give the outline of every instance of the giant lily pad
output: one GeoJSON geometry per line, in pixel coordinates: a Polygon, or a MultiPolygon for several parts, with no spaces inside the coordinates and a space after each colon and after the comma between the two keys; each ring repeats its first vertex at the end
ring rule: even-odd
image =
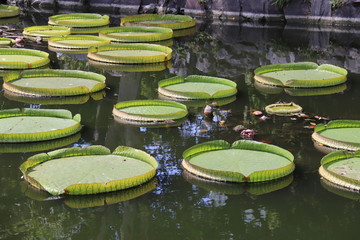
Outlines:
{"type": "Polygon", "coordinates": [[[31,26],[33,27],[28,27],[23,30],[23,36],[31,40],[36,40],[37,37],[41,37],[42,40],[47,41],[49,37],[60,36],[66,36],[71,34],[70,28],[62,26],[31,26]]]}
{"type": "Polygon", "coordinates": [[[53,195],[69,194],[70,195],[82,195],[116,191],[133,187],[139,185],[148,181],[155,176],[156,170],[158,164],[156,160],[145,152],[130,147],[120,146],[115,149],[112,154],[109,149],[102,146],[90,146],[84,148],[72,147],[35,155],[31,157],[20,166],[20,168],[26,181],[35,187],[46,191],[53,195]]]}
{"type": "Polygon", "coordinates": [[[87,94],[99,91],[105,88],[105,77],[99,74],[88,72],[73,70],[50,70],[31,70],[20,72],[14,72],[7,74],[3,77],[4,81],[3,87],[7,91],[22,95],[38,97],[69,96],[87,94]]]}
{"type": "Polygon", "coordinates": [[[99,36],[109,38],[113,42],[150,42],[167,40],[172,38],[173,32],[170,28],[151,27],[135,26],[131,27],[113,27],[104,29],[99,32],[99,36]]]}
{"type": "Polygon", "coordinates": [[[172,57],[172,52],[171,48],[164,46],[153,44],[148,44],[135,43],[131,44],[116,44],[104,45],[97,47],[90,47],[87,57],[91,60],[100,62],[120,64],[144,64],[164,62],[169,61],[172,57]]]}
{"type": "Polygon", "coordinates": [[[66,110],[38,109],[30,109],[26,108],[24,109],[9,109],[0,111],[0,142],[6,143],[25,142],[31,142],[55,139],[69,136],[78,132],[81,130],[80,119],[80,115],[78,114],[73,117],[70,111],[66,110]]]}
{"type": "Polygon", "coordinates": [[[50,61],[48,57],[50,55],[47,53],[42,51],[26,49],[3,48],[0,48],[0,69],[25,69],[38,68],[47,65],[50,61]]]}
{"type": "Polygon", "coordinates": [[[315,63],[309,62],[300,62],[298,63],[274,64],[261,67],[255,69],[255,74],[254,79],[259,82],[263,84],[274,86],[296,88],[311,88],[332,86],[341,84],[346,82],[347,71],[342,68],[328,64],[324,64],[319,66],[315,63]]]}
{"type": "Polygon", "coordinates": [[[322,158],[321,162],[321,166],[319,170],[320,175],[329,181],[337,185],[353,190],[360,191],[360,150],[353,153],[346,151],[337,151],[328,154],[322,158]]]}
{"type": "Polygon", "coordinates": [[[356,120],[334,120],[326,124],[319,124],[315,127],[314,132],[312,135],[312,139],[317,143],[336,149],[346,150],[353,151],[360,150],[360,121],[356,120]]]}
{"type": "Polygon", "coordinates": [[[288,103],[279,103],[271,104],[265,107],[265,111],[269,114],[273,114],[281,116],[288,116],[296,114],[302,112],[302,107],[292,102],[288,103]]]}
{"type": "Polygon", "coordinates": [[[130,101],[120,102],[115,105],[113,109],[113,115],[121,120],[134,124],[141,124],[166,125],[173,123],[178,120],[182,120],[188,113],[186,106],[180,103],[170,101],[158,100],[134,100],[130,101]]]}
{"type": "Polygon", "coordinates": [[[19,8],[15,6],[12,6],[0,4],[0,18],[5,18],[18,16],[19,14],[19,8]]]}
{"type": "Polygon", "coordinates": [[[66,14],[56,15],[49,17],[48,24],[56,26],[65,26],[71,28],[71,33],[94,33],[98,32],[105,27],[109,25],[109,16],[105,15],[96,14],[90,13],[72,13],[70,14],[66,14]]]}
{"type": "Polygon", "coordinates": [[[231,96],[237,94],[237,86],[235,82],[222,78],[213,77],[205,76],[192,75],[185,78],[178,76],[173,77],[168,79],[162,80],[158,83],[158,92],[166,96],[179,99],[207,99],[222,98],[231,96]]]}
{"type": "Polygon", "coordinates": [[[289,151],[273,145],[251,141],[243,140],[236,141],[231,146],[228,142],[221,140],[217,140],[196,145],[186,150],[183,154],[182,166],[188,171],[201,177],[217,181],[234,182],[258,182],[271,180],[283,177],[289,175],[294,169],[293,156],[289,151]]]}
{"type": "Polygon", "coordinates": [[[92,46],[98,46],[111,43],[110,39],[102,37],[87,35],[69,35],[71,36],[57,37],[52,37],[48,39],[48,43],[49,47],[55,48],[66,49],[87,49],[92,46]]]}
{"type": "Polygon", "coordinates": [[[107,63],[95,61],[94,61],[90,59],[88,61],[89,65],[93,66],[93,67],[105,70],[121,71],[126,72],[145,72],[158,71],[162,71],[164,70],[172,67],[172,62],[170,61],[162,62],[158,63],[142,64],[121,64],[107,63]]]}
{"type": "Polygon", "coordinates": [[[121,26],[153,26],[169,28],[174,30],[175,29],[181,29],[194,27],[196,24],[196,19],[193,18],[189,16],[180,15],[166,14],[161,15],[155,14],[143,14],[141,15],[134,15],[128,16],[121,18],[121,26]]]}

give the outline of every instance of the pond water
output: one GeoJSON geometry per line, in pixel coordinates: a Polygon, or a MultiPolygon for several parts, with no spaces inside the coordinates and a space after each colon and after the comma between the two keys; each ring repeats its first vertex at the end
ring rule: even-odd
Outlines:
{"type": "MultiPolygon", "coordinates": [[[[311,123],[303,117],[293,121],[288,117],[271,116],[268,120],[262,120],[252,114],[252,110],[263,110],[265,106],[280,101],[293,101],[301,106],[312,119],[317,116],[333,119],[360,119],[360,83],[360,43],[357,29],[334,29],[314,27],[305,28],[279,25],[265,26],[227,22],[198,21],[196,34],[190,36],[176,38],[173,45],[174,55],[170,68],[157,71],[136,71],[106,70],[89,65],[84,54],[55,53],[48,50],[46,44],[26,43],[25,47],[50,52],[51,67],[57,69],[77,69],[104,74],[107,79],[106,95],[102,100],[97,97],[60,104],[43,103],[29,99],[15,99],[0,92],[1,109],[21,107],[69,109],[73,114],[80,113],[84,127],[78,140],[67,146],[83,146],[101,144],[113,150],[121,144],[143,150],[154,156],[160,164],[155,180],[137,189],[98,196],[57,198],[31,190],[21,177],[19,165],[35,152],[0,153],[0,239],[256,239],[336,239],[355,238],[360,232],[358,225],[360,213],[360,195],[333,190],[322,182],[317,171],[324,154],[313,148],[311,123]],[[255,140],[272,143],[289,150],[295,155],[296,170],[290,177],[268,184],[243,185],[206,183],[183,172],[181,165],[183,151],[193,145],[211,140],[222,139],[232,142],[241,139],[239,132],[234,132],[233,127],[240,124],[256,131],[255,140]],[[202,114],[204,103],[189,107],[190,115],[179,127],[155,128],[129,126],[116,122],[111,113],[114,103],[125,100],[157,98],[157,82],[176,75],[184,76],[196,74],[223,77],[236,81],[238,85],[236,100],[222,106],[222,110],[231,110],[223,126],[218,119],[205,118],[202,114]],[[255,68],[267,64],[291,62],[296,61],[310,61],[333,64],[349,70],[347,85],[316,91],[285,91],[281,89],[263,89],[253,85],[253,72],[255,68]]],[[[5,24],[12,27],[21,28],[34,25],[45,25],[49,14],[36,12],[24,12],[18,22],[5,24]]],[[[113,18],[113,26],[119,25],[119,18],[113,18]]]]}

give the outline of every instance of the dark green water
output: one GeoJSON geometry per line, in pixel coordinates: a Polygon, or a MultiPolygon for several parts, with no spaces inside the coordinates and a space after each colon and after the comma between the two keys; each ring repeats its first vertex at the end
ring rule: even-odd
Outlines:
{"type": "MultiPolygon", "coordinates": [[[[280,26],[269,27],[223,23],[199,22],[196,35],[174,39],[172,68],[160,71],[146,72],[131,72],[103,70],[88,65],[85,55],[50,53],[52,68],[85,70],[104,74],[107,79],[106,96],[101,100],[89,99],[86,103],[58,105],[33,104],[7,99],[1,91],[0,100],[1,109],[20,107],[63,108],[82,115],[83,128],[80,140],[68,146],[80,146],[100,144],[113,150],[120,145],[126,145],[143,150],[154,156],[160,164],[155,181],[138,189],[97,196],[62,198],[49,198],[47,194],[31,191],[24,182],[18,167],[23,161],[38,152],[0,153],[0,239],[224,239],[355,239],[360,232],[358,225],[360,213],[360,194],[332,193],[329,188],[323,185],[317,172],[320,160],[325,155],[315,149],[311,140],[312,129],[303,128],[311,124],[303,119],[294,121],[287,117],[272,117],[264,122],[250,113],[253,109],[261,110],[267,105],[280,100],[297,102],[311,117],[316,115],[336,119],[360,119],[359,105],[360,101],[360,50],[359,41],[356,30],[302,29],[280,26]],[[210,140],[223,139],[231,142],[241,139],[240,134],[231,129],[239,123],[256,131],[255,140],[267,141],[291,151],[295,157],[296,169],[291,177],[269,184],[246,185],[205,183],[184,174],[181,166],[182,152],[189,147],[210,140]],[[214,119],[208,119],[201,115],[203,107],[190,107],[190,115],[180,127],[156,128],[134,127],[120,124],[113,120],[111,111],[115,103],[122,100],[157,98],[157,81],[176,75],[200,74],[227,78],[237,82],[239,91],[234,102],[224,105],[221,109],[232,110],[223,127],[214,119]],[[293,96],[281,90],[275,90],[271,93],[258,90],[253,86],[252,73],[256,67],[267,64],[294,61],[314,61],[318,63],[330,63],[350,70],[346,88],[327,89],[312,96],[293,96]]],[[[24,14],[19,23],[10,25],[20,28],[36,24],[46,24],[47,16],[24,14]]],[[[48,51],[45,43],[40,45],[28,43],[25,47],[48,51]]],[[[305,92],[291,94],[310,94],[305,92]]]]}

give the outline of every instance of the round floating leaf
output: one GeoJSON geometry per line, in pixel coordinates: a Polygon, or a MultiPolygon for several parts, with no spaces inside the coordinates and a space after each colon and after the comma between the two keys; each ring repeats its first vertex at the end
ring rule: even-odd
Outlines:
{"type": "Polygon", "coordinates": [[[61,149],[46,153],[38,154],[31,157],[20,166],[20,168],[26,181],[35,187],[46,191],[53,195],[69,194],[70,195],[82,195],[116,191],[133,187],[145,183],[155,176],[156,170],[158,164],[156,160],[145,152],[132,148],[124,146],[120,146],[111,154],[110,150],[102,146],[90,146],[83,148],[76,147],[61,149]]]}
{"type": "Polygon", "coordinates": [[[346,82],[347,71],[345,69],[328,64],[324,64],[319,66],[315,63],[309,62],[300,62],[298,63],[274,64],[261,67],[255,69],[255,74],[254,79],[259,82],[263,84],[274,86],[294,88],[311,88],[332,86],[341,84],[346,82]]]}
{"type": "Polygon", "coordinates": [[[172,62],[170,61],[162,62],[158,63],[142,64],[121,64],[107,63],[95,61],[89,59],[88,61],[89,65],[90,65],[97,68],[107,70],[121,71],[128,72],[145,72],[158,71],[162,71],[164,70],[172,67],[172,62]]]}
{"type": "MultiPolygon", "coordinates": [[[[230,97],[215,99],[217,100],[211,99],[188,99],[184,99],[178,100],[177,98],[176,102],[182,103],[188,107],[203,107],[207,105],[212,103],[216,103],[216,105],[221,106],[234,102],[236,100],[236,96],[230,96],[230,97]]],[[[158,97],[162,100],[166,100],[170,101],[175,99],[174,98],[168,97],[161,94],[159,94],[158,97]]]]}
{"type": "Polygon", "coordinates": [[[237,94],[237,85],[235,82],[222,78],[194,75],[192,75],[185,78],[178,76],[173,77],[168,79],[162,80],[158,83],[158,91],[159,93],[172,98],[183,99],[206,99],[223,98],[231,96],[237,94]]]}
{"type": "Polygon", "coordinates": [[[105,77],[99,74],[75,70],[54,70],[46,69],[44,70],[31,70],[20,72],[14,72],[7,74],[3,77],[4,81],[3,86],[5,90],[16,94],[37,97],[69,96],[82,95],[97,92],[105,88],[105,77]]]}
{"type": "Polygon", "coordinates": [[[175,124],[177,120],[181,120],[188,114],[187,107],[180,103],[170,101],[158,100],[134,100],[132,101],[128,101],[120,102],[115,105],[113,109],[113,115],[121,120],[134,124],[138,124],[143,125],[143,124],[156,125],[162,125],[175,124]]]}
{"type": "Polygon", "coordinates": [[[356,191],[360,191],[360,150],[353,153],[346,151],[337,151],[328,154],[322,158],[321,162],[321,166],[319,170],[320,175],[329,181],[337,185],[356,191]]]}
{"type": "Polygon", "coordinates": [[[236,182],[258,182],[271,180],[283,177],[288,175],[294,170],[293,155],[288,151],[276,146],[268,144],[251,141],[242,140],[234,142],[231,147],[228,142],[221,140],[217,140],[196,145],[186,150],[183,154],[184,159],[182,162],[183,167],[190,172],[201,177],[217,181],[236,182]]]}
{"type": "Polygon", "coordinates": [[[168,47],[154,44],[148,44],[135,43],[131,44],[116,44],[104,45],[97,47],[90,47],[88,55],[87,54],[88,59],[99,62],[118,64],[144,64],[164,62],[169,61],[172,57],[172,49],[168,47]]]}
{"type": "Polygon", "coordinates": [[[110,39],[102,37],[87,35],[69,35],[71,36],[59,37],[52,37],[48,39],[48,45],[53,48],[68,49],[87,49],[92,46],[98,46],[111,43],[110,39]]]}
{"type": "Polygon", "coordinates": [[[0,69],[25,69],[38,68],[47,65],[50,61],[48,57],[50,55],[47,53],[42,51],[26,49],[3,48],[0,48],[0,59],[3,61],[0,61],[0,69]]]}
{"type": "Polygon", "coordinates": [[[239,195],[245,192],[248,192],[255,195],[260,195],[269,193],[275,191],[279,190],[288,186],[293,182],[293,175],[291,174],[287,176],[271,181],[266,182],[246,183],[238,184],[240,183],[224,182],[220,182],[214,181],[199,177],[187,171],[183,171],[183,177],[190,183],[197,186],[209,191],[218,192],[224,193],[230,195],[239,195]]]}
{"type": "Polygon", "coordinates": [[[76,142],[80,139],[81,135],[82,134],[78,133],[70,136],[57,139],[38,142],[20,143],[1,143],[0,146],[0,153],[13,153],[30,152],[34,152],[45,151],[57,148],[65,147],[76,142]]]}
{"type": "Polygon", "coordinates": [[[312,139],[319,144],[320,144],[336,149],[346,150],[353,151],[360,150],[360,121],[356,120],[332,120],[327,125],[319,124],[315,127],[314,132],[312,135],[312,139]]]}
{"type": "Polygon", "coordinates": [[[57,15],[49,17],[48,25],[57,25],[64,26],[72,28],[87,28],[100,27],[109,25],[109,16],[105,15],[96,14],[88,13],[73,13],[69,14],[65,14],[57,15]]]}
{"type": "Polygon", "coordinates": [[[33,27],[28,27],[24,29],[23,34],[24,37],[29,39],[32,40],[36,40],[37,37],[41,37],[42,40],[47,41],[49,37],[60,36],[66,36],[71,34],[70,28],[62,26],[31,26],[33,27]]]}
{"type": "Polygon", "coordinates": [[[9,38],[0,38],[0,47],[8,46],[12,44],[13,42],[13,40],[9,38]]]}
{"type": "Polygon", "coordinates": [[[196,24],[196,19],[189,16],[180,15],[166,14],[161,15],[155,14],[144,14],[140,15],[134,15],[128,16],[121,18],[121,26],[153,26],[169,28],[174,30],[175,29],[181,29],[194,27],[196,24]]]}
{"type": "Polygon", "coordinates": [[[31,142],[55,139],[69,136],[78,132],[81,130],[80,119],[80,115],[76,115],[72,118],[71,112],[67,110],[45,109],[33,109],[25,108],[23,109],[9,109],[0,111],[0,142],[8,143],[23,142],[31,142]]]}
{"type": "Polygon", "coordinates": [[[265,107],[265,111],[269,114],[273,114],[281,116],[287,116],[296,114],[302,112],[302,107],[292,102],[288,103],[279,103],[271,104],[265,107]]]}
{"type": "Polygon", "coordinates": [[[15,6],[12,6],[0,4],[0,18],[5,18],[18,16],[19,14],[19,8],[15,6]]]}
{"type": "Polygon", "coordinates": [[[167,40],[172,38],[173,32],[170,28],[151,27],[135,26],[131,26],[127,27],[113,27],[104,29],[99,32],[99,36],[109,38],[113,42],[134,42],[132,43],[141,42],[151,42],[158,41],[167,40]]]}

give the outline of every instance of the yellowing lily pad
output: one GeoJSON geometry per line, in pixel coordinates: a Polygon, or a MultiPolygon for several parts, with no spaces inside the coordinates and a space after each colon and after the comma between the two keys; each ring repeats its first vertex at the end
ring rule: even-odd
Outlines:
{"type": "Polygon", "coordinates": [[[0,4],[0,18],[5,18],[14,17],[19,15],[19,8],[16,6],[12,6],[8,5],[0,4]]]}
{"type": "Polygon", "coordinates": [[[302,107],[292,102],[288,103],[279,103],[271,104],[265,107],[265,111],[269,114],[273,114],[281,116],[288,116],[296,114],[302,112],[302,107]]]}
{"type": "Polygon", "coordinates": [[[29,39],[32,40],[36,40],[37,37],[40,37],[42,40],[47,41],[49,37],[60,36],[66,36],[71,34],[70,28],[62,26],[31,26],[33,27],[28,27],[24,29],[23,34],[24,37],[29,39]]]}

